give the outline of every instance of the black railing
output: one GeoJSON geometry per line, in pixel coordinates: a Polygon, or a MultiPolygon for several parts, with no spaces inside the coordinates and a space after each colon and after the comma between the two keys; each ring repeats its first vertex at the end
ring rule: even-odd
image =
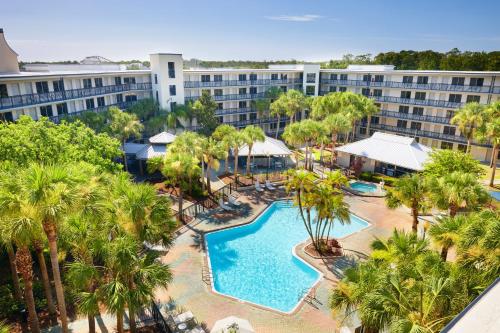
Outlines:
{"type": "Polygon", "coordinates": [[[449,124],[451,119],[451,117],[445,117],[426,115],[420,115],[409,113],[403,113],[395,111],[384,110],[380,110],[382,111],[376,115],[387,117],[401,119],[406,119],[420,121],[430,122],[442,124],[449,124]]]}
{"type": "MultiPolygon", "coordinates": [[[[251,125],[257,125],[273,123],[277,123],[279,119],[275,118],[266,117],[266,118],[251,119],[245,120],[241,120],[229,122],[224,122],[222,123],[232,125],[236,127],[241,127],[251,125]]],[[[189,130],[194,131],[198,131],[204,128],[200,126],[193,126],[189,128],[189,130]]],[[[290,120],[290,118],[288,117],[282,117],[279,122],[286,122],[290,120]]],[[[271,130],[270,133],[275,132],[275,130],[271,130]]]]}
{"type": "Polygon", "coordinates": [[[481,86],[459,85],[455,85],[443,83],[429,83],[425,84],[411,83],[407,83],[392,81],[381,81],[383,82],[375,81],[351,80],[340,80],[321,78],[320,83],[323,84],[329,84],[345,86],[370,87],[384,87],[406,89],[449,91],[484,93],[500,94],[500,86],[481,86]]]}
{"type": "Polygon", "coordinates": [[[252,108],[246,107],[244,108],[237,108],[223,109],[219,109],[215,111],[216,116],[217,115],[221,115],[236,114],[243,113],[256,112],[258,111],[252,108]]]}
{"type": "Polygon", "coordinates": [[[398,97],[388,96],[369,96],[378,102],[405,104],[424,106],[429,106],[447,108],[459,108],[464,105],[464,103],[460,103],[441,100],[421,99],[402,98],[398,97]]]}
{"type": "Polygon", "coordinates": [[[90,112],[99,113],[103,112],[108,111],[110,107],[115,106],[121,109],[125,109],[131,106],[137,102],[138,101],[128,101],[130,102],[125,102],[107,105],[105,106],[89,109],[69,113],[65,114],[61,114],[56,116],[49,117],[49,121],[50,120],[55,123],[60,123],[62,119],[63,120],[69,118],[82,115],[83,113],[90,112]]]}
{"type": "Polygon", "coordinates": [[[6,109],[26,106],[63,101],[74,99],[124,92],[128,91],[151,90],[151,83],[131,83],[129,84],[113,85],[98,87],[75,89],[61,91],[36,94],[29,94],[6,97],[0,98],[0,109],[6,109]]]}
{"type": "MultiPolygon", "coordinates": [[[[244,100],[255,99],[264,98],[266,93],[262,92],[261,93],[251,94],[238,94],[216,95],[212,95],[212,98],[216,101],[238,100],[244,100]]],[[[192,100],[196,100],[201,96],[188,96],[184,98],[187,101],[192,100]]]]}
{"type": "Polygon", "coordinates": [[[154,321],[158,330],[162,333],[174,333],[167,323],[160,310],[156,303],[153,301],[151,304],[151,310],[153,318],[154,321]]]}
{"type": "Polygon", "coordinates": [[[298,78],[293,79],[278,79],[274,80],[270,79],[244,80],[233,80],[211,81],[206,82],[198,81],[184,81],[184,88],[192,88],[215,87],[238,86],[270,85],[284,85],[297,84],[302,83],[302,79],[298,78]]]}

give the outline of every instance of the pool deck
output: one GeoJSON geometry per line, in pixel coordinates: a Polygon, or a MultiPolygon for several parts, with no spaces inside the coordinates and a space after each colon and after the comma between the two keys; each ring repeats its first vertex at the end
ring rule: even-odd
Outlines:
{"type": "Polygon", "coordinates": [[[346,193],[345,199],[353,213],[370,222],[371,226],[358,232],[341,239],[345,252],[345,257],[328,260],[311,259],[303,251],[304,242],[296,247],[297,255],[309,262],[323,273],[324,277],[315,288],[315,296],[318,301],[311,304],[303,302],[293,314],[289,315],[264,309],[211,292],[210,283],[202,280],[202,270],[206,263],[202,233],[251,222],[272,202],[285,196],[284,191],[257,193],[253,191],[242,191],[240,213],[220,213],[207,216],[199,221],[176,239],[175,244],[166,255],[162,257],[162,261],[169,264],[175,278],[167,291],[158,291],[156,296],[163,304],[173,300],[178,307],[192,311],[196,318],[210,328],[219,319],[233,315],[248,319],[257,332],[273,333],[284,332],[336,332],[337,324],[328,307],[328,297],[331,290],[342,276],[342,270],[348,267],[358,260],[365,258],[370,251],[369,244],[374,237],[388,238],[394,228],[411,230],[411,216],[405,208],[390,210],[386,207],[383,198],[362,197],[346,193]]]}

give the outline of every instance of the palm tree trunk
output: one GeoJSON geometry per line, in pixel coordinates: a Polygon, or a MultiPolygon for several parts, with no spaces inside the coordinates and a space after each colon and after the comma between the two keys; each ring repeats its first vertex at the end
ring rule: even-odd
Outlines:
{"type": "Polygon", "coordinates": [[[47,302],[48,310],[50,315],[56,317],[57,313],[53,299],[50,283],[45,258],[43,252],[43,248],[38,241],[34,241],[34,246],[41,272],[44,291],[47,302]]]}
{"type": "Polygon", "coordinates": [[[116,315],[117,319],[117,325],[116,329],[117,333],[123,333],[124,331],[123,325],[124,327],[123,320],[124,314],[123,310],[119,310],[116,315]]]}
{"type": "Polygon", "coordinates": [[[202,154],[201,163],[201,176],[202,174],[201,180],[202,192],[204,188],[205,188],[203,178],[203,174],[205,173],[204,170],[204,158],[202,154]]]}
{"type": "Polygon", "coordinates": [[[413,216],[412,231],[415,233],[417,233],[418,229],[418,209],[414,208],[412,208],[412,218],[413,216]]]}
{"type": "Polygon", "coordinates": [[[251,158],[251,153],[253,146],[253,144],[249,144],[251,145],[248,145],[249,150],[247,158],[246,175],[248,176],[250,174],[251,158]]]}
{"type": "Polygon", "coordinates": [[[235,147],[234,152],[234,180],[237,187],[237,183],[238,165],[238,155],[239,151],[238,147],[235,147]]]}
{"type": "Polygon", "coordinates": [[[59,314],[61,322],[62,332],[64,333],[68,333],[68,322],[66,309],[65,302],[64,291],[62,283],[61,278],[58,260],[57,238],[56,229],[54,223],[49,221],[44,221],[43,226],[44,230],[48,239],[49,249],[52,269],[56,292],[57,301],[59,310],[59,314]]]}
{"type": "Polygon", "coordinates": [[[448,250],[449,250],[447,246],[443,246],[441,252],[441,257],[443,261],[446,261],[447,259],[448,250]]]}
{"type": "Polygon", "coordinates": [[[280,124],[280,115],[277,115],[277,122],[276,133],[275,138],[278,139],[280,124]]]}
{"type": "Polygon", "coordinates": [[[452,218],[456,216],[458,209],[459,208],[454,205],[450,205],[449,208],[449,214],[451,218],[452,216],[452,218]]]}
{"type": "Polygon", "coordinates": [[[370,129],[371,119],[371,115],[368,115],[367,118],[367,125],[366,132],[369,137],[370,135],[370,129]]]}
{"type": "Polygon", "coordinates": [[[331,158],[331,167],[330,165],[331,170],[333,169],[334,161],[334,154],[336,146],[337,136],[337,134],[336,133],[332,133],[332,141],[331,158]]]}
{"type": "Polygon", "coordinates": [[[94,333],[96,332],[95,317],[92,315],[88,315],[88,321],[89,333],[94,333]]]}
{"type": "Polygon", "coordinates": [[[135,314],[133,310],[129,308],[129,323],[130,331],[131,333],[135,333],[137,329],[136,321],[135,316],[135,314]]]}
{"type": "Polygon", "coordinates": [[[125,138],[122,142],[123,152],[124,163],[125,171],[128,171],[128,166],[127,159],[125,151],[125,138]]]}
{"type": "Polygon", "coordinates": [[[32,333],[40,333],[40,330],[33,293],[33,281],[32,262],[31,255],[27,246],[22,246],[17,250],[16,257],[16,261],[19,271],[23,278],[24,288],[24,297],[28,313],[29,325],[32,333]]]}
{"type": "Polygon", "coordinates": [[[209,193],[211,193],[211,186],[210,177],[209,172],[210,174],[210,168],[207,163],[206,177],[207,187],[208,194],[209,193]]]}
{"type": "Polygon", "coordinates": [[[229,173],[229,164],[228,166],[229,160],[229,150],[225,158],[225,174],[229,173]]]}
{"type": "Polygon", "coordinates": [[[18,274],[17,272],[16,257],[12,247],[9,243],[6,247],[11,272],[11,276],[14,289],[14,295],[15,299],[18,303],[23,301],[22,292],[20,286],[18,274]]]}
{"type": "Polygon", "coordinates": [[[467,141],[466,153],[469,154],[471,149],[471,140],[469,137],[467,141]]]}
{"type": "Polygon", "coordinates": [[[179,190],[178,207],[178,221],[183,222],[184,220],[182,215],[183,201],[183,192],[181,187],[179,184],[179,190]]]}
{"type": "Polygon", "coordinates": [[[492,160],[492,167],[490,180],[489,185],[491,187],[495,186],[494,185],[495,176],[497,164],[498,149],[498,145],[494,145],[492,160]]]}

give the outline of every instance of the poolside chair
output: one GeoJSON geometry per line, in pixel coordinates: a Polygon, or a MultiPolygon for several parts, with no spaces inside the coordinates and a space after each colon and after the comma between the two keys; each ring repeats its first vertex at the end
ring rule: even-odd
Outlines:
{"type": "Polygon", "coordinates": [[[260,192],[264,192],[264,188],[262,188],[259,181],[257,180],[255,184],[255,187],[256,191],[260,192]]]}
{"type": "Polygon", "coordinates": [[[223,200],[224,199],[220,198],[218,204],[219,202],[219,205],[223,210],[228,211],[232,211],[235,209],[231,207],[226,205],[223,200]]]}
{"type": "Polygon", "coordinates": [[[265,187],[266,185],[266,188],[272,191],[276,189],[271,183],[269,180],[266,180],[265,187]]]}
{"type": "Polygon", "coordinates": [[[230,195],[228,195],[228,199],[229,203],[235,206],[240,206],[241,204],[242,203],[238,202],[236,198],[230,195]]]}

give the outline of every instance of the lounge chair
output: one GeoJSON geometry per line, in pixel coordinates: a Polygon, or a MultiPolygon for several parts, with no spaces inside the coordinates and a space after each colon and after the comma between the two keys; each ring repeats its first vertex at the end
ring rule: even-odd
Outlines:
{"type": "Polygon", "coordinates": [[[265,187],[266,185],[266,188],[272,191],[276,189],[271,183],[269,180],[266,180],[265,187]]]}
{"type": "Polygon", "coordinates": [[[261,183],[257,180],[255,184],[255,189],[259,192],[263,192],[264,190],[260,184],[261,183]]]}
{"type": "Polygon", "coordinates": [[[178,324],[187,322],[194,319],[194,316],[192,312],[191,311],[187,311],[178,315],[173,318],[175,323],[178,324]]]}
{"type": "Polygon", "coordinates": [[[219,202],[219,205],[223,210],[228,211],[232,211],[235,209],[225,204],[222,198],[220,198],[218,204],[219,202]]]}
{"type": "Polygon", "coordinates": [[[240,206],[241,204],[242,203],[238,202],[236,198],[230,195],[228,197],[228,202],[233,205],[236,206],[240,206]]]}

